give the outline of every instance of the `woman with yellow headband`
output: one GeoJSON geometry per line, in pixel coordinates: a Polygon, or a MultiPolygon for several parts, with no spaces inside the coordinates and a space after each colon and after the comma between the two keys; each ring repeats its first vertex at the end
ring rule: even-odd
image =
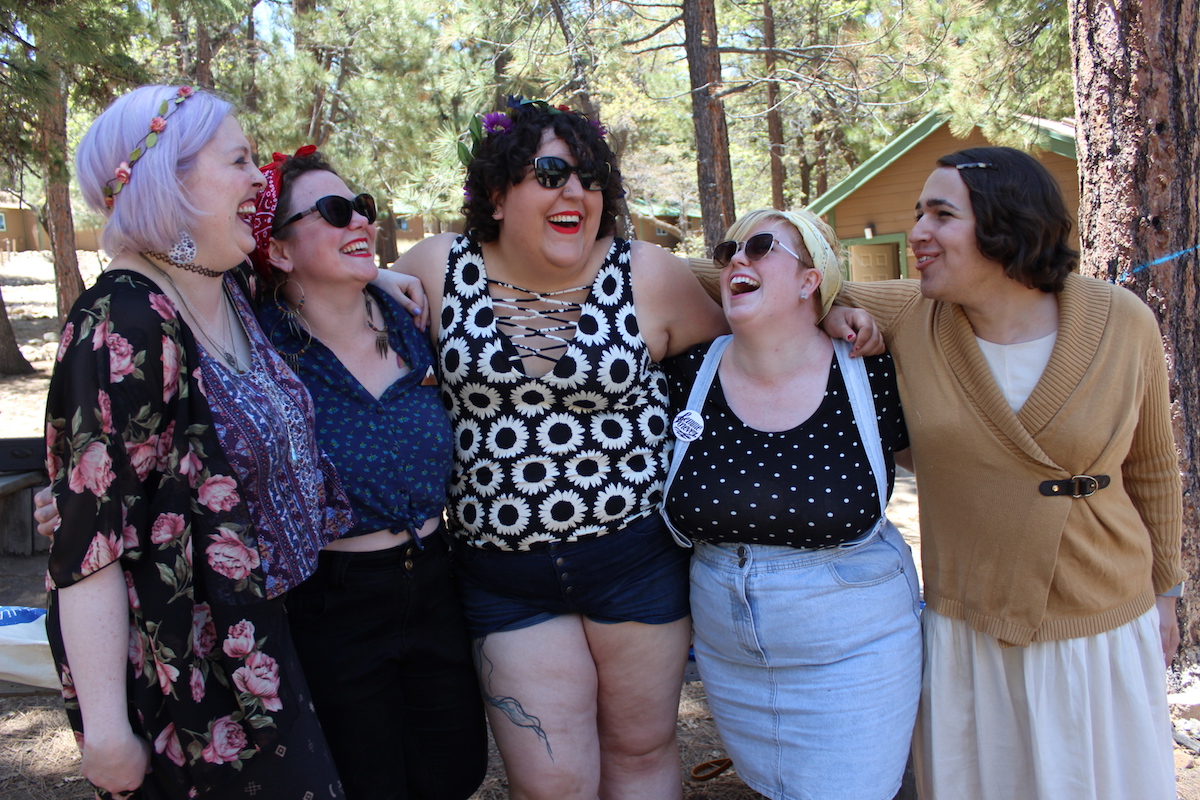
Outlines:
{"type": "Polygon", "coordinates": [[[900,787],[916,713],[922,671],[917,578],[910,550],[884,514],[897,460],[906,463],[908,440],[890,355],[851,359],[845,342],[833,340],[818,327],[840,289],[839,245],[829,227],[809,213],[763,209],[742,216],[714,251],[722,303],[732,334],[685,351],[669,368],[676,446],[664,491],[664,513],[679,544],[693,547],[690,594],[696,657],[717,727],[741,779],[769,798],[844,798],[890,800],[900,787]],[[872,747],[862,747],[861,729],[872,730],[872,747]]]}

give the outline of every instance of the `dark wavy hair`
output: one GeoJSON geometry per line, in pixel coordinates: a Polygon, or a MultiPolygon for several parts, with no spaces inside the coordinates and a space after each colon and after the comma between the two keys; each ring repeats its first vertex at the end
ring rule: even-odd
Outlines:
{"type": "Polygon", "coordinates": [[[482,242],[495,241],[499,236],[500,222],[492,217],[496,209],[492,198],[503,198],[510,188],[522,180],[528,171],[526,165],[540,146],[544,131],[548,129],[565,142],[571,153],[580,165],[608,163],[612,171],[607,186],[602,192],[603,208],[597,239],[614,233],[619,199],[623,193],[621,176],[613,153],[595,125],[585,117],[576,113],[543,107],[541,103],[526,103],[507,109],[513,125],[503,134],[484,134],[477,154],[467,167],[466,196],[462,210],[466,220],[466,230],[482,242]]]}
{"type": "Polygon", "coordinates": [[[960,164],[986,164],[990,166],[959,168],[958,173],[967,188],[976,220],[975,231],[978,246],[983,255],[1002,264],[1006,275],[1024,285],[1048,293],[1062,291],[1067,275],[1077,267],[1079,253],[1067,245],[1072,223],[1058,183],[1043,165],[1027,153],[1008,147],[979,147],[964,150],[942,157],[936,163],[941,167],[955,167],[960,164]]]}
{"type": "Polygon", "coordinates": [[[325,156],[317,150],[307,155],[289,156],[278,169],[280,176],[279,196],[273,226],[273,237],[281,240],[287,238],[290,233],[290,228],[275,232],[274,227],[290,216],[291,197],[295,181],[304,174],[315,171],[325,171],[340,176],[325,156]]]}

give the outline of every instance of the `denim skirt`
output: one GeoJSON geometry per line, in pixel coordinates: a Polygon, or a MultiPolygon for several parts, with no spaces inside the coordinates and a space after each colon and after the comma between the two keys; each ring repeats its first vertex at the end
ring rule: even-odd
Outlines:
{"type": "Polygon", "coordinates": [[[922,650],[917,576],[910,549],[891,523],[884,519],[865,538],[838,547],[816,550],[764,545],[697,543],[691,566],[691,602],[697,663],[717,728],[740,777],[755,790],[774,800],[891,800],[899,788],[907,760],[921,686],[922,650]]]}

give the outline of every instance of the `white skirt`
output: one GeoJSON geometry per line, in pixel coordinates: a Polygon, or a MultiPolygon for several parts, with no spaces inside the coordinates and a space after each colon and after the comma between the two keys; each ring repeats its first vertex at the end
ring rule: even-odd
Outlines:
{"type": "Polygon", "coordinates": [[[923,614],[925,665],[913,751],[921,800],[1172,800],[1176,797],[1172,737],[1156,608],[1138,618],[1114,630],[1088,637],[1033,643],[1027,647],[1001,647],[998,639],[972,630],[966,623],[925,610],[923,614]]]}

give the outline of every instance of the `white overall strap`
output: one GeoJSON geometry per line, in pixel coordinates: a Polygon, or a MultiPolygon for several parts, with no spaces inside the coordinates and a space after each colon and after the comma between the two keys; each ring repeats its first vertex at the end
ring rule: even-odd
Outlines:
{"type": "Polygon", "coordinates": [[[887,474],[878,427],[877,413],[873,393],[862,358],[850,358],[851,344],[839,339],[833,339],[834,349],[847,391],[861,439],[876,480],[880,507],[880,518],[886,517],[887,493],[887,474]]]}
{"type": "MultiPolygon", "coordinates": [[[[713,341],[707,352],[690,391],[685,410],[700,414],[717,370],[724,350],[732,340],[732,335],[724,335],[713,341]]],[[[676,543],[685,548],[690,548],[694,545],[688,538],[675,529],[665,508],[671,484],[685,456],[691,440],[676,438],[672,458],[662,492],[659,510],[676,543]]]]}

